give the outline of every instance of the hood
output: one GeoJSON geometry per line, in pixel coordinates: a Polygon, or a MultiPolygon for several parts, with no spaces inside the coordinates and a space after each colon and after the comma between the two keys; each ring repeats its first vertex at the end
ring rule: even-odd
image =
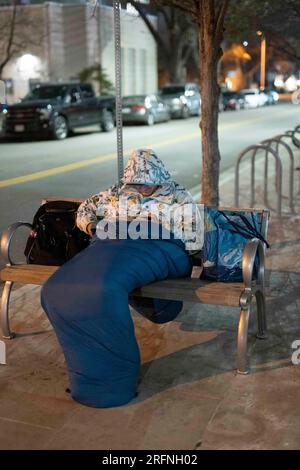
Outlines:
{"type": "Polygon", "coordinates": [[[54,106],[60,103],[56,100],[54,99],[49,99],[45,100],[25,100],[14,104],[9,106],[10,109],[14,109],[33,108],[46,108],[50,103],[53,107],[54,106]]]}
{"type": "Polygon", "coordinates": [[[123,184],[133,184],[156,185],[162,185],[172,182],[170,174],[166,169],[161,159],[157,157],[154,151],[150,149],[137,149],[131,153],[124,172],[124,176],[122,180],[123,184]]]}

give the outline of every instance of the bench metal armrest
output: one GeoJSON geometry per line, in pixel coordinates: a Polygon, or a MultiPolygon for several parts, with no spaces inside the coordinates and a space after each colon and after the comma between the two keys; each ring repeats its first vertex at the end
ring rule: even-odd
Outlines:
{"type": "Polygon", "coordinates": [[[254,238],[247,243],[244,250],[242,263],[243,281],[246,289],[251,291],[252,283],[253,273],[256,256],[258,253],[259,259],[257,283],[260,287],[263,292],[264,288],[265,280],[264,282],[265,264],[265,253],[264,246],[262,241],[256,238],[254,238]]]}
{"type": "Polygon", "coordinates": [[[10,245],[13,237],[18,228],[22,227],[20,226],[25,226],[31,229],[32,229],[32,224],[25,222],[16,222],[8,227],[3,233],[1,237],[1,253],[7,265],[12,265],[17,264],[12,261],[12,260],[10,256],[10,245]]]}

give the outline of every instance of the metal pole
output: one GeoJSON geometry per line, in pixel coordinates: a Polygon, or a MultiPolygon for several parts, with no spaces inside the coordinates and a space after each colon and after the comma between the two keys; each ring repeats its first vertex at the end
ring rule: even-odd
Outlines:
{"type": "Polygon", "coordinates": [[[113,0],[114,24],[115,52],[115,77],[116,99],[116,119],[117,141],[117,157],[118,179],[119,184],[123,175],[124,168],[123,159],[123,145],[122,122],[122,87],[121,64],[121,38],[120,15],[120,2],[117,0],[113,0]]]}
{"type": "Polygon", "coordinates": [[[262,36],[261,41],[261,66],[260,83],[260,87],[263,91],[265,87],[265,81],[266,63],[266,40],[264,36],[262,36]]]}
{"type": "Polygon", "coordinates": [[[261,48],[260,65],[260,90],[264,90],[265,86],[265,82],[266,62],[266,39],[264,33],[261,31],[257,31],[256,34],[260,37],[261,45],[260,43],[261,48]]]}

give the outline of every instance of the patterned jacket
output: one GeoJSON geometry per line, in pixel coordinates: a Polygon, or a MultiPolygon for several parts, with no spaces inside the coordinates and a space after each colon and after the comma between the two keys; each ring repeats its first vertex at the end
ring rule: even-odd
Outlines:
{"type": "Polygon", "coordinates": [[[115,218],[131,220],[149,220],[149,212],[152,220],[159,223],[168,231],[171,231],[178,238],[184,242],[187,250],[195,253],[202,248],[204,235],[203,220],[199,209],[188,191],[171,179],[170,175],[163,163],[152,150],[134,150],[130,156],[124,172],[121,186],[116,185],[89,198],[80,205],[77,214],[77,224],[80,229],[86,232],[87,226],[91,223],[97,224],[98,220],[115,218]],[[149,197],[144,197],[130,184],[157,185],[158,189],[149,197]]]}

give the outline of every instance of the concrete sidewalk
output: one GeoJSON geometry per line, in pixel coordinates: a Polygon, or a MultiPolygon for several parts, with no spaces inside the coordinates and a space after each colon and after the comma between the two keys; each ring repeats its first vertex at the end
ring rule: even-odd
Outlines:
{"type": "MultiPolygon", "coordinates": [[[[300,216],[286,214],[280,220],[272,215],[270,229],[270,242],[272,247],[267,260],[269,285],[267,299],[268,325],[268,339],[263,341],[255,338],[255,307],[251,320],[249,342],[251,374],[247,376],[236,375],[236,332],[239,313],[238,309],[186,304],[184,310],[175,321],[164,325],[155,325],[133,312],[137,336],[142,356],[142,377],[138,397],[126,406],[109,409],[94,409],[85,407],[73,401],[65,391],[68,383],[64,359],[54,333],[39,303],[39,287],[27,286],[14,290],[11,303],[12,323],[18,338],[7,342],[7,365],[0,368],[0,449],[261,449],[300,449],[300,404],[299,400],[300,366],[291,364],[292,342],[300,339],[299,309],[300,305],[300,216]]],[[[233,185],[229,178],[221,188],[223,203],[232,205],[233,185]]],[[[247,191],[247,178],[243,187],[247,191]]],[[[299,203],[296,209],[300,215],[299,203]]]]}

